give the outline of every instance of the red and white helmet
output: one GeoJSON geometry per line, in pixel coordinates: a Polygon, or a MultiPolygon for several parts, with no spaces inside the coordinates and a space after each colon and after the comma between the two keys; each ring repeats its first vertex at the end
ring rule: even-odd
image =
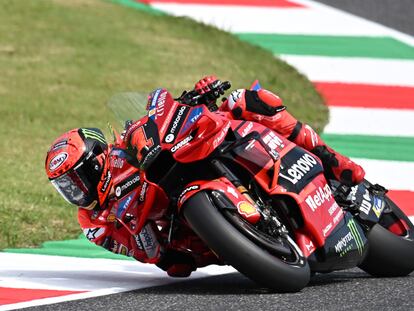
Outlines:
{"type": "Polygon", "coordinates": [[[54,186],[57,190],[69,203],[88,209],[94,208],[97,204],[102,205],[107,197],[111,187],[111,175],[108,169],[108,164],[106,160],[108,153],[108,145],[101,130],[94,128],[78,128],[65,133],[55,140],[50,149],[48,150],[45,165],[46,173],[54,186]]]}

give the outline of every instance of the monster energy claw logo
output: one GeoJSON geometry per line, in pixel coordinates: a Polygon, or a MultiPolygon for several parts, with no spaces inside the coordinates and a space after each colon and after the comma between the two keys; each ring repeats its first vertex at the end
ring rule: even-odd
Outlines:
{"type": "Polygon", "coordinates": [[[353,218],[347,224],[348,227],[354,239],[357,246],[358,250],[359,253],[362,254],[364,246],[364,242],[363,241],[353,218]]]}
{"type": "Polygon", "coordinates": [[[106,142],[104,136],[99,132],[95,130],[82,128],[81,131],[85,138],[95,139],[96,140],[104,144],[106,144],[106,142]]]}

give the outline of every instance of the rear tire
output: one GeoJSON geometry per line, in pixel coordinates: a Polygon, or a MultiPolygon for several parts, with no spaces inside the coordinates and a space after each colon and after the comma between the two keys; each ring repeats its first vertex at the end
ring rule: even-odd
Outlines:
{"type": "Polygon", "coordinates": [[[408,227],[402,236],[397,235],[388,230],[384,226],[386,222],[382,218],[379,223],[374,226],[367,235],[368,243],[368,253],[359,267],[363,270],[372,275],[378,277],[394,277],[405,276],[414,271],[414,227],[408,218],[394,202],[390,198],[386,196],[386,202],[389,212],[382,215],[381,218],[386,217],[402,220],[408,227]]]}
{"type": "Polygon", "coordinates": [[[254,243],[232,226],[216,208],[210,200],[206,192],[199,192],[188,200],[183,207],[184,216],[192,228],[203,241],[222,259],[227,263],[231,265],[244,275],[258,283],[279,292],[294,292],[299,291],[306,286],[310,278],[310,270],[307,262],[305,259],[299,264],[289,264],[274,256],[254,243]]]}

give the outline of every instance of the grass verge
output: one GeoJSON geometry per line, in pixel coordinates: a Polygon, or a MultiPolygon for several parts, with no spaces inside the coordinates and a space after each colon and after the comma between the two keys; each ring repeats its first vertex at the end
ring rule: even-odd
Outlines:
{"type": "Polygon", "coordinates": [[[34,246],[46,240],[56,240],[76,237],[80,233],[76,220],[76,209],[66,204],[50,185],[44,173],[44,157],[50,144],[58,135],[74,127],[85,126],[105,127],[108,120],[112,120],[111,114],[105,107],[105,101],[114,93],[133,90],[149,91],[160,86],[170,89],[177,96],[184,89],[189,89],[203,75],[214,73],[223,79],[231,80],[235,88],[248,87],[255,78],[260,79],[262,86],[278,93],[294,115],[321,130],[327,119],[327,110],[309,82],[288,65],[274,59],[271,53],[242,42],[231,35],[187,19],[154,14],[121,6],[110,2],[95,0],[2,0],[0,4],[0,174],[0,248],[34,246]]]}

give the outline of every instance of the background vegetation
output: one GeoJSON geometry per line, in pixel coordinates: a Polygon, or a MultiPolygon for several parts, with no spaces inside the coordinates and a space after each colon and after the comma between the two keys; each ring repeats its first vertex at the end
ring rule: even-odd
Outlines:
{"type": "Polygon", "coordinates": [[[327,120],[327,111],[309,82],[289,66],[277,60],[269,53],[240,41],[228,34],[186,19],[152,14],[100,0],[1,0],[0,5],[0,118],[0,248],[34,246],[45,240],[73,238],[80,232],[76,219],[76,208],[69,206],[55,191],[48,181],[44,172],[44,160],[46,152],[53,140],[63,132],[75,127],[90,126],[105,128],[107,121],[111,121],[112,115],[105,107],[106,100],[113,94],[123,91],[149,91],[161,85],[169,89],[177,96],[184,89],[190,89],[201,76],[213,73],[226,80],[231,80],[235,88],[248,87],[254,79],[258,78],[263,86],[280,94],[291,111],[298,117],[321,129],[327,120]]]}

